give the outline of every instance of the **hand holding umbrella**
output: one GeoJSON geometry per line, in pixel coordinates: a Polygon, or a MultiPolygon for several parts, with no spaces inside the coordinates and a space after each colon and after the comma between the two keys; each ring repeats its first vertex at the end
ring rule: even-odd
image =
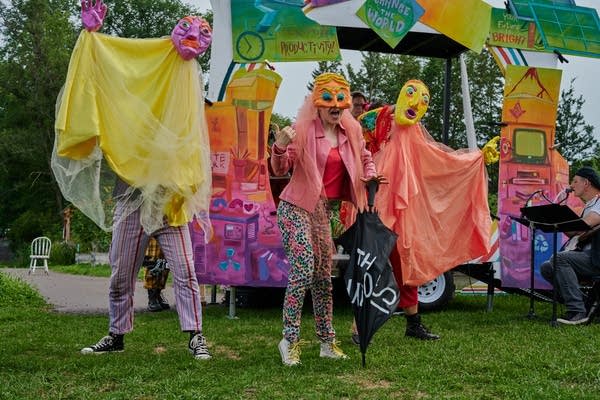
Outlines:
{"type": "Polygon", "coordinates": [[[367,347],[376,331],[391,317],[399,302],[399,289],[394,277],[388,258],[391,251],[397,240],[397,235],[386,227],[379,218],[378,214],[373,211],[374,196],[381,177],[368,181],[369,199],[369,210],[365,210],[359,213],[354,224],[341,236],[336,240],[336,244],[340,244],[346,249],[350,249],[350,258],[348,267],[345,272],[344,277],[346,288],[351,300],[360,340],[360,348],[362,355],[362,363],[365,367],[365,356],[367,347]]]}

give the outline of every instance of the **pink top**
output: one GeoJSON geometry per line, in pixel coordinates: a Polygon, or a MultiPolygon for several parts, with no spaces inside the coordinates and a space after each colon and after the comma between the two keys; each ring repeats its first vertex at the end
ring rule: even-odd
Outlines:
{"type": "Polygon", "coordinates": [[[349,180],[348,176],[339,152],[339,147],[332,147],[330,151],[327,159],[323,176],[323,182],[327,198],[331,200],[350,200],[350,195],[347,189],[349,180]]]}

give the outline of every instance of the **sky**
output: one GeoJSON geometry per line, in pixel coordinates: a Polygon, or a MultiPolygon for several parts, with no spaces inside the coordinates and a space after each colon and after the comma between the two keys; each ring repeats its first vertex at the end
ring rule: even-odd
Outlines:
{"type": "MultiPolygon", "coordinates": [[[[583,95],[585,103],[582,109],[585,121],[595,127],[595,136],[600,140],[600,80],[597,75],[600,71],[600,58],[586,58],[567,55],[568,63],[559,63],[558,68],[563,69],[561,86],[561,90],[568,88],[570,80],[575,78],[574,88],[576,96],[583,95]]],[[[274,112],[290,117],[294,117],[307,91],[306,86],[311,79],[311,73],[317,66],[317,62],[295,62],[291,63],[275,63],[276,70],[283,78],[275,103],[274,112]]],[[[342,50],[342,65],[349,63],[357,68],[360,67],[361,57],[359,51],[342,50]]],[[[575,0],[578,6],[595,8],[600,15],[600,0],[575,0]]],[[[211,8],[209,0],[183,0],[187,3],[194,5],[203,11],[211,8]]],[[[495,7],[500,8],[504,7],[503,0],[484,0],[495,7]]],[[[458,68],[458,64],[454,63],[455,67],[458,68]]]]}

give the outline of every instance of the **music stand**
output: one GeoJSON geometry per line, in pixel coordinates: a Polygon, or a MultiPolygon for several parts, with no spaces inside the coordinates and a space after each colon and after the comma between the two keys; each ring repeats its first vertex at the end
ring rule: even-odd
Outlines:
{"type": "Polygon", "coordinates": [[[536,318],[534,306],[535,295],[534,291],[535,273],[535,236],[536,228],[534,224],[526,218],[520,217],[508,216],[513,220],[526,227],[529,229],[530,241],[530,291],[529,295],[530,299],[530,306],[529,311],[527,317],[531,319],[536,318]]]}
{"type": "MultiPolygon", "coordinates": [[[[544,232],[553,232],[553,255],[552,259],[553,279],[553,305],[551,325],[557,327],[557,290],[555,286],[556,276],[557,232],[582,231],[586,231],[592,228],[586,223],[566,205],[554,204],[547,204],[545,205],[525,207],[520,209],[523,216],[534,226],[544,232]]],[[[532,280],[532,297],[533,295],[533,278],[532,280]]]]}

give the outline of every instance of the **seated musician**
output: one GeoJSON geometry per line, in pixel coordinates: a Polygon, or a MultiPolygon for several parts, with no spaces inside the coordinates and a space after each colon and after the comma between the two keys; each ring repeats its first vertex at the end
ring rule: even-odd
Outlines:
{"type": "MultiPolygon", "coordinates": [[[[586,323],[588,318],[584,302],[584,298],[578,280],[600,275],[600,235],[595,235],[596,227],[600,227],[600,176],[592,167],[582,167],[575,174],[570,185],[573,190],[574,195],[581,199],[585,204],[582,214],[582,218],[592,229],[591,231],[572,233],[571,242],[578,239],[578,246],[573,250],[565,250],[556,254],[556,282],[554,286],[563,300],[567,311],[564,317],[557,319],[560,324],[576,325],[586,323]]],[[[553,264],[552,258],[541,265],[542,276],[548,281],[552,283],[553,279],[553,264]]]]}

